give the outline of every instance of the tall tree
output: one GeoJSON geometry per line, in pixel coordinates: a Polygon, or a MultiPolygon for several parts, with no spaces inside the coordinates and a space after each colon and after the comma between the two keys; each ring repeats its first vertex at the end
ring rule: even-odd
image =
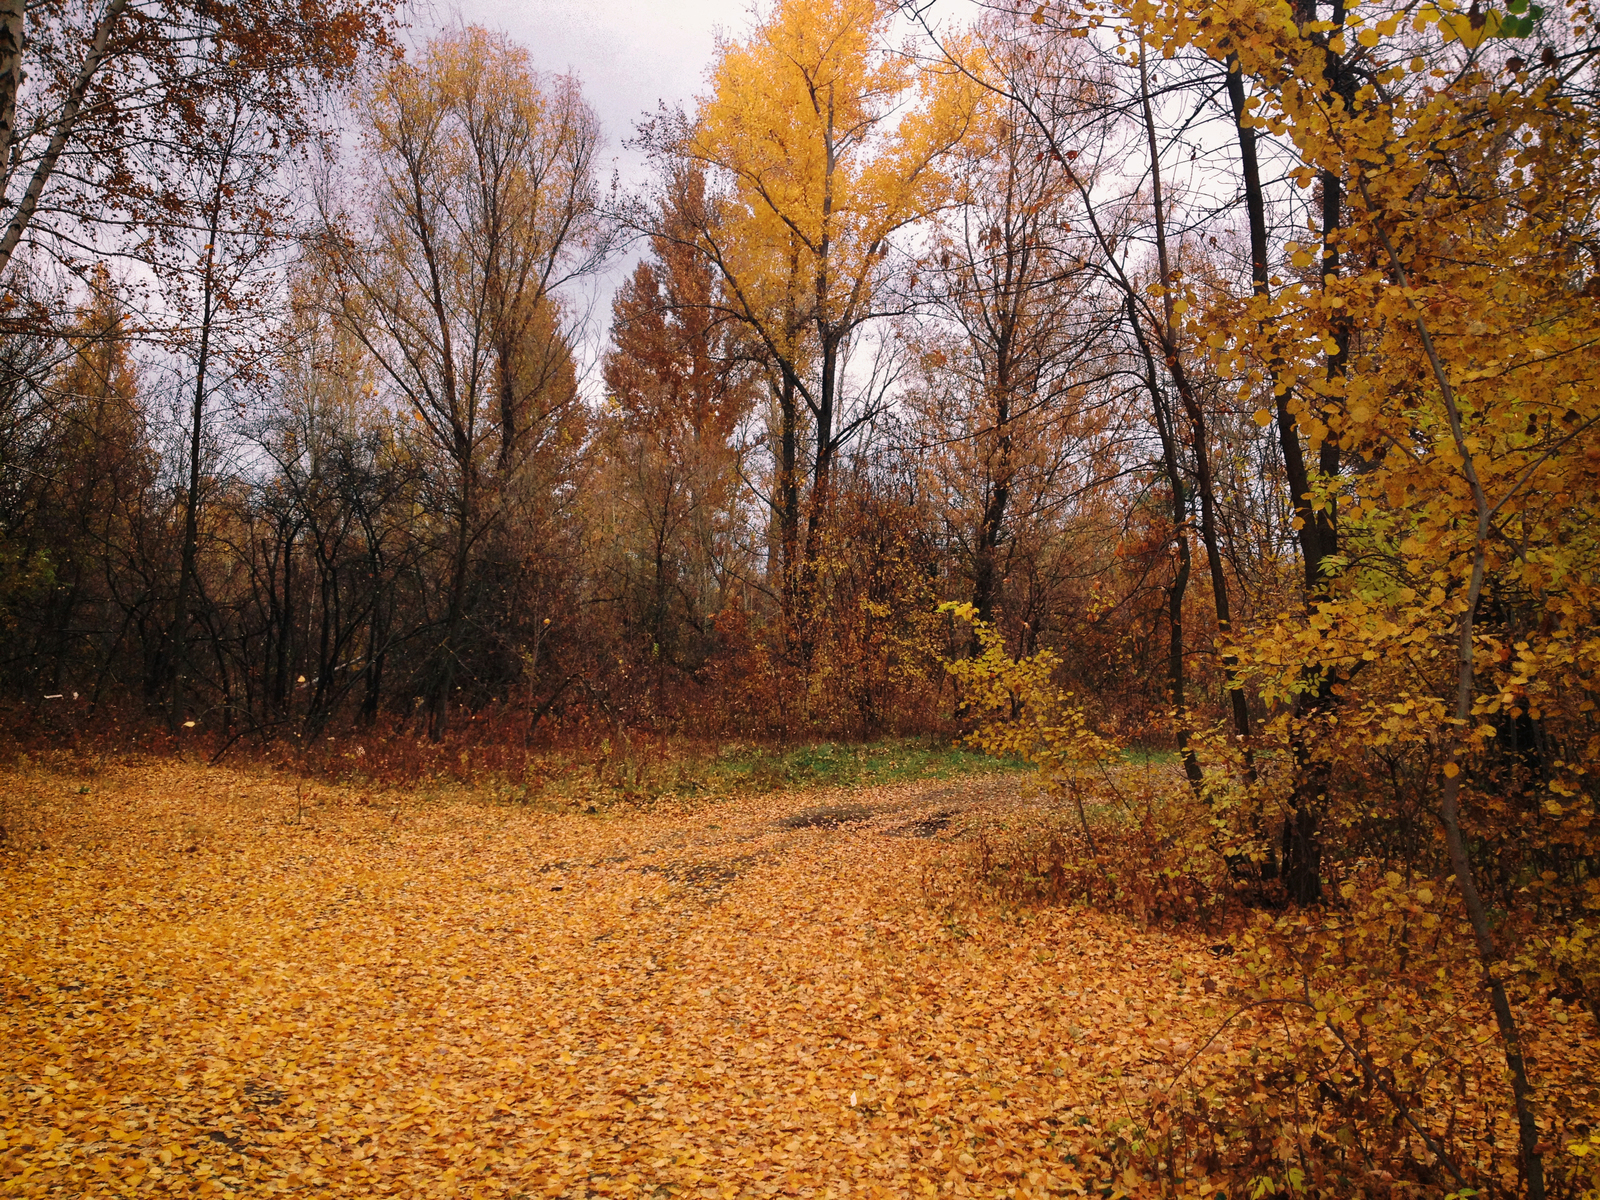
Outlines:
{"type": "MultiPolygon", "coordinates": [[[[1199,509],[1198,531],[1206,559],[1234,733],[1246,740],[1252,728],[1246,698],[1236,685],[1231,594],[1218,506],[1209,411],[1200,385],[1207,366],[1181,319],[1191,303],[1184,295],[1184,238],[1172,236],[1174,205],[1157,116],[1142,24],[1129,20],[1093,89],[1083,87],[1084,70],[1061,52],[1061,42],[1078,41],[1089,29],[1076,29],[1065,39],[1055,21],[1075,19],[1044,6],[1026,20],[1016,14],[990,22],[981,51],[950,41],[942,42],[947,58],[1000,100],[1014,106],[1034,128],[1076,195],[1093,244],[1099,276],[1118,294],[1143,371],[1161,447],[1162,471],[1171,487],[1178,567],[1169,605],[1172,640],[1169,686],[1178,714],[1179,742],[1187,741],[1183,711],[1182,598],[1189,576],[1189,496],[1199,509]],[[1098,185],[1100,163],[1138,164],[1138,173],[1121,172],[1132,186],[1121,193],[1098,185]],[[1141,244],[1149,251],[1150,265],[1129,261],[1128,246],[1141,244]],[[1192,473],[1192,487],[1182,479],[1185,464],[1192,473]],[[1090,152],[1080,163],[1080,143],[1090,152]],[[1177,461],[1180,447],[1188,464],[1177,461]]],[[[1186,770],[1196,789],[1201,782],[1198,763],[1186,755],[1186,770]]]]}
{"type": "MultiPolygon", "coordinates": [[[[337,288],[336,314],[372,354],[388,384],[448,464],[448,567],[428,695],[430,736],[443,737],[461,648],[474,549],[495,522],[506,474],[537,439],[534,397],[547,370],[532,365],[565,347],[552,339],[555,293],[562,285],[599,267],[611,245],[597,174],[598,124],[573,78],[539,76],[524,51],[486,30],[473,27],[434,38],[414,64],[396,64],[372,77],[358,105],[367,150],[353,214],[339,214],[327,203],[323,245],[337,288]]],[[[574,398],[539,410],[545,415],[575,414],[574,398]]]]}
{"type": "Polygon", "coordinates": [[[638,641],[634,651],[651,667],[657,714],[667,711],[667,673],[690,674],[702,666],[714,643],[713,624],[747,555],[739,434],[752,409],[756,391],[755,365],[747,357],[743,326],[727,314],[712,265],[693,248],[694,223],[703,209],[704,178],[688,167],[673,178],[659,200],[658,233],[650,239],[650,254],[620,288],[613,302],[612,346],[602,363],[610,407],[603,428],[610,465],[603,483],[629,514],[618,540],[619,560],[616,596],[638,641]]]}
{"type": "MultiPolygon", "coordinates": [[[[146,425],[124,299],[104,268],[91,276],[93,291],[63,339],[65,355],[56,368],[30,381],[10,356],[1,368],[14,387],[35,386],[46,414],[35,423],[26,411],[8,410],[4,426],[11,437],[0,445],[0,485],[5,487],[5,518],[0,528],[0,622],[7,648],[2,654],[10,682],[30,692],[93,691],[93,672],[111,649],[105,644],[117,625],[113,578],[130,520],[154,482],[155,457],[146,439],[146,425]],[[10,588],[31,583],[26,605],[7,604],[10,588]]],[[[12,333],[4,340],[13,351],[29,340],[12,333]]]]}
{"type": "Polygon", "coordinates": [[[213,110],[198,113],[184,137],[191,150],[184,176],[192,225],[168,229],[152,260],[176,320],[168,323],[164,338],[187,368],[179,390],[185,450],[178,486],[182,509],[178,568],[172,618],[162,661],[161,677],[151,682],[165,702],[170,730],[178,730],[184,721],[193,605],[200,583],[197,573],[203,508],[210,486],[206,458],[217,450],[209,423],[219,397],[259,373],[268,351],[266,309],[275,296],[272,254],[280,239],[285,198],[277,184],[283,149],[258,113],[237,97],[224,97],[213,110]]]}
{"type": "Polygon", "coordinates": [[[894,5],[877,0],[783,0],[744,41],[719,44],[708,94],[692,124],[655,143],[664,154],[699,164],[707,173],[712,199],[693,244],[715,264],[726,285],[729,307],[751,330],[770,360],[781,418],[777,488],[786,591],[798,580],[797,566],[814,561],[829,508],[833,466],[842,446],[872,418],[872,405],[852,404],[846,362],[864,326],[882,314],[891,238],[944,202],[943,162],[971,124],[973,93],[959,74],[922,66],[886,45],[894,5]],[[804,549],[799,551],[798,447],[803,430],[796,397],[804,407],[811,445],[804,549]]]}
{"type": "Polygon", "coordinates": [[[933,238],[912,273],[926,284],[910,292],[937,321],[930,337],[925,320],[914,321],[931,372],[917,403],[936,456],[963,477],[954,490],[961,496],[957,537],[970,563],[971,599],[980,621],[993,623],[1003,590],[1005,546],[1016,544],[1012,524],[1045,521],[1081,484],[1097,419],[1091,398],[1112,368],[1113,331],[1119,320],[1116,304],[1107,305],[1087,256],[1092,248],[1072,227],[1082,223],[1070,178],[1020,106],[1001,100],[992,103],[962,144],[951,169],[955,202],[935,225],[933,238]]]}

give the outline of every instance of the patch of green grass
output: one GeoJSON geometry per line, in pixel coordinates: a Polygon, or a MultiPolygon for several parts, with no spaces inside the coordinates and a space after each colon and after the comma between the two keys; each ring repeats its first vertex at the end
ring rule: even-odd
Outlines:
{"type": "Polygon", "coordinates": [[[736,746],[725,748],[699,770],[691,783],[710,792],[767,791],[796,787],[860,787],[927,779],[946,779],[967,775],[1026,769],[1027,765],[1019,760],[992,757],[963,747],[920,739],[902,739],[860,744],[826,742],[785,748],[736,746]]]}
{"type": "Polygon", "coordinates": [[[1030,769],[1022,760],[996,757],[924,736],[858,744],[829,742],[784,747],[746,743],[711,746],[681,743],[619,748],[608,742],[584,754],[544,755],[523,779],[502,780],[489,789],[495,798],[510,803],[529,803],[599,813],[618,803],[648,806],[659,800],[690,801],[812,787],[863,787],[918,780],[935,780],[1030,769]]]}

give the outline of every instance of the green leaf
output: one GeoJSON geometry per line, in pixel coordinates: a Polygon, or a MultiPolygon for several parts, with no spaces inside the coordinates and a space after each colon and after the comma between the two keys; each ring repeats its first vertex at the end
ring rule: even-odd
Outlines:
{"type": "Polygon", "coordinates": [[[1508,10],[1513,13],[1521,13],[1526,9],[1526,15],[1505,17],[1501,20],[1494,36],[1504,38],[1524,38],[1532,35],[1538,22],[1544,15],[1544,9],[1536,4],[1529,5],[1526,0],[1512,0],[1508,5],[1508,10]]]}

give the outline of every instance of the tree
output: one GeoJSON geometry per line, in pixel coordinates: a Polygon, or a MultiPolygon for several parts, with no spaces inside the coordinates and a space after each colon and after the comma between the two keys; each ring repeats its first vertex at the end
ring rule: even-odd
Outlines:
{"type": "Polygon", "coordinates": [[[335,312],[372,355],[397,400],[414,415],[424,436],[450,466],[446,497],[449,566],[428,695],[428,729],[442,738],[459,658],[475,547],[495,523],[511,475],[545,437],[569,438],[568,419],[579,416],[574,389],[550,404],[546,385],[561,374],[555,365],[569,351],[556,333],[555,293],[562,285],[599,267],[611,245],[596,174],[600,130],[574,79],[539,77],[523,51],[479,28],[435,37],[415,64],[395,64],[370,78],[358,108],[367,146],[354,215],[347,219],[327,205],[323,249],[337,286],[335,312]]]}
{"type": "Polygon", "coordinates": [[[217,399],[258,373],[270,347],[265,332],[275,281],[271,256],[283,233],[280,216],[285,198],[276,186],[283,150],[255,112],[236,97],[224,97],[215,109],[194,114],[194,124],[183,136],[191,151],[183,178],[194,225],[167,230],[168,248],[152,257],[173,317],[164,339],[189,369],[179,390],[187,451],[177,489],[182,498],[182,520],[172,619],[158,677],[150,681],[152,693],[164,692],[169,731],[177,732],[183,725],[193,605],[200,583],[197,573],[202,511],[210,486],[205,458],[218,452],[208,424],[217,399]]]}
{"type": "Polygon", "coordinates": [[[418,541],[409,530],[422,462],[396,436],[393,416],[381,402],[373,364],[349,330],[325,319],[328,281],[302,269],[291,276],[291,302],[271,380],[272,407],[254,438],[274,468],[252,489],[240,521],[248,530],[237,551],[250,568],[252,621],[245,635],[256,634],[258,658],[242,650],[241,675],[259,679],[259,703],[251,716],[263,730],[288,724],[302,741],[319,733],[356,689],[361,691],[361,720],[370,724],[377,715],[389,656],[402,631],[396,628],[401,579],[416,570],[418,541]]]}
{"type": "Polygon", "coordinates": [[[626,512],[619,523],[616,598],[635,653],[654,675],[655,712],[667,713],[666,673],[693,674],[704,664],[715,643],[713,625],[747,559],[740,434],[756,397],[755,369],[747,357],[743,326],[725,312],[718,280],[707,260],[694,249],[692,218],[703,206],[704,179],[696,170],[684,170],[660,197],[659,231],[650,241],[651,254],[619,289],[613,302],[612,345],[602,364],[609,406],[601,431],[609,467],[598,480],[610,505],[626,512]]]}
{"type": "MultiPolygon", "coordinates": [[[[1137,15],[1118,27],[1117,41],[1093,88],[1083,85],[1082,55],[1064,49],[1116,15],[1093,16],[1083,27],[1064,30],[1055,21],[1076,22],[1072,12],[1051,15],[1046,5],[1025,22],[1019,14],[991,21],[975,47],[948,40],[941,46],[948,61],[1031,124],[1077,198],[1100,277],[1117,294],[1150,403],[1172,507],[1172,530],[1177,562],[1168,595],[1170,643],[1168,688],[1190,784],[1200,790],[1201,768],[1187,748],[1182,613],[1191,567],[1190,528],[1196,525],[1205,556],[1218,631],[1225,689],[1236,737],[1243,744],[1249,774],[1251,723],[1247,699],[1238,686],[1237,661],[1230,645],[1235,628],[1215,476],[1211,413],[1203,385],[1207,364],[1179,319],[1191,304],[1184,281],[1188,239],[1171,233],[1177,208],[1171,193],[1145,45],[1145,26],[1137,15]],[[1098,186],[1102,163],[1119,162],[1134,186],[1119,197],[1098,186]],[[1142,244],[1148,250],[1149,264],[1129,260],[1129,246],[1142,244]],[[1092,149],[1081,164],[1079,143],[1092,149]],[[1128,162],[1138,165],[1137,175],[1126,171],[1128,162]]],[[[1176,126],[1183,131],[1194,119],[1181,111],[1176,126]]]]}
{"type": "Polygon", "coordinates": [[[714,263],[726,287],[728,309],[747,325],[769,360],[779,415],[776,493],[785,597],[790,598],[819,551],[830,502],[833,464],[842,446],[873,417],[874,402],[852,404],[846,364],[865,327],[881,314],[892,238],[941,205],[945,182],[941,167],[972,121],[974,94],[958,74],[919,65],[884,45],[893,6],[876,0],[784,0],[744,42],[723,42],[711,73],[712,91],[689,126],[651,133],[658,153],[697,164],[706,171],[711,194],[691,244],[714,263]],[[799,443],[807,431],[811,442],[805,545],[800,549],[799,443]],[[800,404],[810,420],[803,431],[800,404]]]}
{"type": "MultiPolygon", "coordinates": [[[[1430,868],[1453,881],[1503,1051],[1528,1195],[1545,1191],[1535,1086],[1515,1012],[1517,995],[1540,971],[1594,979],[1592,962],[1526,947],[1516,956],[1517,921],[1536,922],[1523,881],[1540,869],[1544,897],[1586,895],[1595,798],[1588,772],[1568,765],[1592,737],[1594,625],[1594,441],[1600,418],[1588,365],[1599,334],[1591,270],[1572,248],[1592,239],[1597,220],[1594,92],[1584,73],[1595,52],[1586,19],[1572,25],[1574,42],[1530,64],[1517,44],[1544,18],[1427,8],[1407,21],[1394,9],[1349,16],[1334,4],[1335,25],[1312,20],[1316,11],[1242,7],[1198,25],[1175,8],[1140,14],[1168,53],[1192,46],[1231,68],[1235,124],[1285,138],[1297,161],[1288,177],[1300,188],[1320,189],[1317,240],[1283,244],[1279,293],[1262,286],[1262,237],[1255,227],[1249,328],[1262,331],[1255,346],[1239,336],[1236,306],[1204,317],[1199,327],[1245,395],[1270,375],[1286,457],[1298,437],[1319,468],[1290,483],[1303,525],[1309,611],[1263,624],[1246,644],[1267,699],[1284,703],[1271,734],[1296,746],[1296,790],[1309,770],[1351,857],[1396,828],[1409,789],[1431,808],[1443,837],[1430,868]],[[1315,715],[1302,700],[1325,692],[1340,699],[1339,718],[1315,721],[1316,756],[1300,754],[1315,715]],[[1494,922],[1490,905],[1521,914],[1494,922]]],[[[1341,987],[1332,962],[1308,980],[1302,947],[1299,987],[1341,987]]],[[[1461,1186],[1461,1169],[1424,1130],[1422,1135],[1461,1186]]],[[[1552,945],[1585,941],[1569,915],[1552,945]]],[[[1385,1093],[1397,1100],[1418,1081],[1391,1079],[1385,1093]]]]}
{"type": "Polygon", "coordinates": [[[934,236],[912,270],[910,294],[937,323],[929,330],[921,314],[910,323],[912,340],[920,344],[929,382],[912,399],[932,449],[930,461],[947,469],[957,542],[967,560],[973,605],[979,621],[993,625],[1008,571],[1004,559],[1019,543],[1013,526],[1041,526],[1093,482],[1092,445],[1104,421],[1091,396],[1110,397],[1102,385],[1113,369],[1113,335],[1119,309],[1106,303],[1084,237],[1073,233],[1078,197],[1064,166],[1021,106],[999,97],[987,106],[957,152],[950,170],[954,202],[934,224],[934,236]]]}
{"type": "Polygon", "coordinates": [[[196,199],[171,172],[184,166],[185,136],[227,99],[244,108],[286,149],[307,144],[318,132],[309,93],[317,86],[348,83],[363,52],[389,48],[393,5],[383,0],[272,0],[244,5],[215,5],[202,0],[106,0],[32,6],[9,0],[0,7],[0,278],[4,278],[19,247],[31,243],[75,268],[93,265],[110,245],[133,251],[141,237],[194,216],[196,199]]]}
{"type": "MultiPolygon", "coordinates": [[[[42,411],[38,421],[14,408],[4,426],[16,439],[0,450],[0,478],[7,483],[2,545],[10,552],[2,567],[22,577],[6,580],[0,597],[23,583],[27,596],[0,602],[0,624],[8,645],[6,676],[20,692],[58,692],[67,687],[93,694],[92,671],[114,651],[106,642],[118,625],[115,604],[117,556],[127,541],[127,527],[155,480],[155,458],[146,439],[146,425],[124,300],[106,270],[92,275],[93,293],[68,330],[60,362],[31,379],[15,359],[5,364],[14,388],[35,387],[42,411]]],[[[25,348],[28,340],[12,334],[4,340],[13,351],[25,348]]]]}

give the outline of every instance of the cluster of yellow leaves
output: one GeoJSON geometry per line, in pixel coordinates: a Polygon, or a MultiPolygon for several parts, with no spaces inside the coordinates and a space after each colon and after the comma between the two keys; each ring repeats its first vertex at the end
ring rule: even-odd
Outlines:
{"type": "Polygon", "coordinates": [[[1013,660],[995,626],[979,619],[974,604],[953,602],[941,605],[939,610],[972,626],[983,652],[977,656],[947,662],[946,669],[959,682],[966,711],[984,720],[972,740],[990,754],[1016,757],[1038,766],[1041,780],[1053,788],[1070,788],[1079,771],[1100,766],[1120,756],[1120,746],[1091,728],[1086,712],[1052,682],[1062,662],[1048,647],[1020,660],[1013,660]]]}
{"type": "Polygon", "coordinates": [[[942,843],[927,835],[974,795],[903,788],[869,793],[743,801],[682,815],[558,816],[498,805],[318,788],[310,798],[274,779],[174,765],[110,770],[82,797],[79,778],[39,772],[2,781],[12,796],[34,795],[34,848],[0,857],[0,1195],[1067,1195],[1101,1185],[1137,1193],[1115,1124],[1206,1038],[1216,964],[1198,945],[1095,915],[1054,911],[1027,920],[969,917],[961,927],[922,901],[918,878],[942,843]]]}
{"type": "MultiPolygon", "coordinates": [[[[1497,1030],[1479,994],[1475,956],[1457,899],[1431,880],[1411,879],[1368,863],[1352,872],[1340,889],[1343,911],[1299,912],[1273,922],[1262,914],[1257,924],[1272,931],[1244,946],[1243,964],[1257,980],[1247,995],[1266,1006],[1287,1002],[1302,1008],[1300,1018],[1323,1044],[1291,1048],[1292,1039],[1271,1038],[1256,1049],[1261,1061],[1276,1058],[1284,1069],[1321,1073],[1342,1062],[1348,1079],[1372,1083],[1351,1057],[1352,1048],[1364,1054],[1394,1095],[1410,1098],[1409,1113],[1395,1116],[1393,1129],[1427,1130],[1481,1180],[1516,1194],[1521,1183],[1514,1155],[1497,1158],[1495,1148],[1514,1144],[1511,1101],[1497,1030]]],[[[1593,1015],[1572,999],[1543,992],[1520,1008],[1522,1047],[1539,1083],[1541,1140],[1560,1145],[1600,1119],[1600,1052],[1593,1015]]],[[[1320,1136],[1345,1143],[1338,1110],[1320,1120],[1320,1136]]]]}
{"type": "Polygon", "coordinates": [[[827,0],[778,5],[745,43],[723,43],[709,77],[712,89],[681,152],[712,170],[722,188],[722,231],[707,248],[723,269],[748,319],[758,323],[775,352],[795,369],[820,348],[801,339],[808,323],[845,332],[863,317],[887,271],[887,239],[940,204],[950,187],[941,165],[972,124],[978,89],[957,72],[917,64],[910,55],[884,49],[895,9],[881,0],[827,0]]]}
{"type": "MultiPolygon", "coordinates": [[[[1600,331],[1600,308],[1586,286],[1590,267],[1567,250],[1575,231],[1594,221],[1600,172],[1593,134],[1594,109],[1551,78],[1497,74],[1487,63],[1451,55],[1468,18],[1451,3],[1403,15],[1351,12],[1344,31],[1317,20],[1297,29],[1287,9],[1247,2],[1221,5],[1196,25],[1181,5],[1143,6],[1167,52],[1190,45],[1219,60],[1233,53],[1256,90],[1248,123],[1286,138],[1301,161],[1294,178],[1305,188],[1323,171],[1343,181],[1347,214],[1324,246],[1290,241],[1277,291],[1247,301],[1248,321],[1227,304],[1194,320],[1221,370],[1249,397],[1265,382],[1265,361],[1311,449],[1331,440],[1364,464],[1314,498],[1319,507],[1337,507],[1357,582],[1349,601],[1322,610],[1364,660],[1448,648],[1476,547],[1483,542],[1488,576],[1544,608],[1542,638],[1554,635],[1554,655],[1535,649],[1545,671],[1560,668],[1562,688],[1590,687],[1600,666],[1600,644],[1593,635],[1596,496],[1600,496],[1599,399],[1588,369],[1600,331]],[[1345,55],[1375,77],[1346,105],[1323,76],[1329,53],[1345,55]],[[1460,413],[1462,444],[1456,444],[1419,322],[1424,322],[1460,413]],[[1336,371],[1327,366],[1342,329],[1352,338],[1350,362],[1336,371]],[[1485,534],[1475,532],[1472,478],[1490,506],[1485,534]],[[1338,253],[1341,273],[1321,275],[1322,255],[1338,253]]],[[[1283,646],[1285,658],[1340,663],[1343,648],[1316,645],[1315,621],[1296,635],[1280,627],[1258,642],[1283,646]]],[[[1485,699],[1480,711],[1491,714],[1510,703],[1485,699]]]]}
{"type": "MultiPolygon", "coordinates": [[[[1266,740],[1314,742],[1314,754],[1348,778],[1385,761],[1421,775],[1413,794],[1430,803],[1447,788],[1460,787],[1477,831],[1583,858],[1593,855],[1597,825],[1589,765],[1600,756],[1594,713],[1600,689],[1600,396],[1591,371],[1600,328],[1594,263],[1570,249],[1600,218],[1600,109],[1559,70],[1533,70],[1513,49],[1524,18],[1485,21],[1455,2],[1404,10],[1352,7],[1343,23],[1297,19],[1289,6],[1230,0],[1196,15],[1188,4],[1134,0],[1110,6],[1125,27],[1143,26],[1165,56],[1191,51],[1238,67],[1251,92],[1244,121],[1299,160],[1291,175],[1300,188],[1337,179],[1343,199],[1338,226],[1285,243],[1268,287],[1245,298],[1222,287],[1192,315],[1186,335],[1208,345],[1218,375],[1237,383],[1241,400],[1284,404],[1311,454],[1336,443],[1345,471],[1312,481],[1311,507],[1337,515],[1340,553],[1323,564],[1335,569],[1324,600],[1241,633],[1240,675],[1281,714],[1263,728],[1266,740]],[[1511,786],[1519,721],[1534,726],[1551,750],[1524,799],[1511,786]],[[1289,701],[1329,679],[1338,704],[1312,734],[1292,726],[1289,701]]],[[[1350,826],[1367,820],[1368,797],[1398,792],[1377,781],[1345,792],[1354,802],[1336,818],[1350,826]]],[[[1558,912],[1592,904],[1569,877],[1540,883],[1562,891],[1558,912]]],[[[1573,4],[1562,19],[1586,26],[1588,8],[1573,4]]]]}

